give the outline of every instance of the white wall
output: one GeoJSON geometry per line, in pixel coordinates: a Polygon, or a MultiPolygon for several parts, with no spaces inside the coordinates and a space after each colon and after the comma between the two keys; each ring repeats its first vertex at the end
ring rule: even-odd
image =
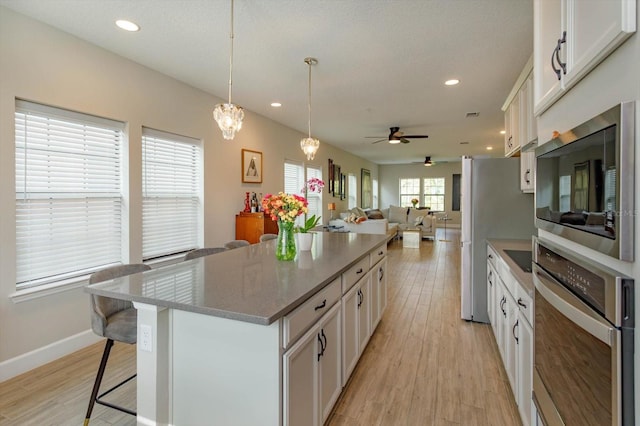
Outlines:
{"type": "MultiPolygon", "coordinates": [[[[141,127],[145,126],[199,139],[204,142],[204,242],[206,246],[219,246],[235,237],[235,215],[243,209],[245,192],[277,192],[283,189],[283,162],[285,158],[300,161],[305,160],[298,143],[303,134],[247,110],[243,127],[233,141],[225,141],[212,117],[212,108],[222,100],[215,97],[5,8],[0,7],[0,324],[0,381],[16,373],[17,365],[30,367],[33,359],[48,360],[57,352],[46,345],[56,346],[60,356],[74,346],[67,341],[74,340],[76,345],[88,343],[90,323],[88,297],[80,288],[15,304],[9,296],[15,292],[15,208],[14,123],[15,97],[127,122],[128,146],[125,153],[129,176],[125,197],[128,210],[128,242],[126,262],[139,262],[141,258],[141,127]],[[263,152],[263,184],[241,184],[241,148],[263,152]]],[[[326,178],[328,157],[341,165],[344,173],[354,173],[359,177],[361,168],[369,169],[373,178],[377,177],[378,169],[376,165],[321,142],[320,150],[313,164],[320,165],[326,178]]],[[[328,219],[327,202],[338,200],[324,194],[324,216],[328,219]]]]}
{"type": "MultiPolygon", "coordinates": [[[[635,235],[634,242],[636,262],[622,262],[543,231],[539,231],[540,236],[563,244],[584,256],[636,278],[636,324],[640,324],[640,271],[640,224],[638,220],[638,207],[640,203],[640,163],[640,83],[640,36],[636,32],[628,40],[559,100],[539,117],[538,126],[539,141],[543,143],[550,140],[554,130],[564,132],[623,101],[636,101],[635,142],[635,198],[636,211],[634,215],[635,235]]],[[[640,419],[640,338],[635,338],[635,405],[636,419],[640,419]]],[[[636,23],[640,24],[640,6],[637,10],[638,15],[636,23]]]]}
{"type": "Polygon", "coordinates": [[[460,211],[452,211],[452,174],[461,174],[461,162],[439,163],[427,168],[422,164],[398,165],[379,165],[380,185],[380,208],[386,208],[390,205],[399,205],[400,195],[399,180],[402,178],[414,178],[441,177],[445,177],[445,210],[448,216],[451,220],[447,225],[460,226],[460,211]]]}

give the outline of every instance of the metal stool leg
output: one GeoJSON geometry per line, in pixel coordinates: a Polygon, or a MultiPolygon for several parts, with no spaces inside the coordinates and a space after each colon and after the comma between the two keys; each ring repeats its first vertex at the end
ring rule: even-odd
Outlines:
{"type": "Polygon", "coordinates": [[[114,342],[112,339],[107,339],[100,364],[92,391],[90,400],[86,415],[85,417],[84,426],[88,426],[90,417],[96,401],[97,397],[104,373],[109,355],[114,342]]]}

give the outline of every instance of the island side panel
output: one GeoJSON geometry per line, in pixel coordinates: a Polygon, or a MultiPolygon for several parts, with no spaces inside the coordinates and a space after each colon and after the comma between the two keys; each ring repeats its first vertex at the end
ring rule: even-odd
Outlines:
{"type": "Polygon", "coordinates": [[[134,302],[134,306],[137,310],[137,346],[136,350],[137,376],[137,425],[168,425],[170,416],[169,410],[170,404],[169,382],[170,348],[170,310],[166,308],[142,303],[134,302]],[[150,330],[152,334],[143,337],[142,332],[143,326],[150,330]]]}
{"type": "Polygon", "coordinates": [[[266,425],[281,426],[282,389],[280,320],[267,326],[176,310],[172,314],[172,424],[180,425],[213,424],[241,426],[266,425]]]}

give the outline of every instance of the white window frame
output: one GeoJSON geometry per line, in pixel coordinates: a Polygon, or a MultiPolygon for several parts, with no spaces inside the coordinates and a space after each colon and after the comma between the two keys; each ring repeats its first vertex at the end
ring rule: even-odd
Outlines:
{"type": "Polygon", "coordinates": [[[422,203],[422,207],[429,207],[431,211],[438,212],[445,212],[446,181],[445,177],[426,177],[422,179],[423,190],[422,203]],[[435,192],[428,190],[431,188],[438,188],[435,192]],[[428,181],[433,181],[435,184],[430,185],[428,181]]]}
{"type": "Polygon", "coordinates": [[[379,192],[378,185],[378,181],[375,177],[372,180],[372,189],[373,193],[372,208],[374,209],[378,209],[379,207],[379,203],[378,190],[379,192]]]}
{"type": "Polygon", "coordinates": [[[349,172],[348,177],[348,209],[352,209],[358,206],[357,199],[358,201],[357,192],[357,179],[355,175],[349,172]]]}
{"type": "Polygon", "coordinates": [[[421,179],[419,178],[399,178],[399,207],[412,207],[411,199],[415,198],[420,200],[420,196],[421,190],[420,191],[421,179]]]}
{"type": "Polygon", "coordinates": [[[56,288],[85,281],[92,272],[122,262],[123,252],[123,193],[123,175],[124,123],[112,120],[16,99],[15,123],[16,231],[16,292],[12,297],[46,290],[55,292],[56,288]]]}
{"type": "Polygon", "coordinates": [[[202,208],[202,145],[201,140],[144,127],[142,131],[142,254],[143,262],[153,263],[174,257],[203,246],[202,208]]]}
{"type": "MultiPolygon", "coordinates": [[[[284,192],[286,193],[304,196],[303,189],[306,181],[311,178],[315,177],[323,180],[322,175],[322,168],[311,164],[307,164],[293,160],[285,160],[284,165],[284,192]]],[[[314,213],[317,217],[321,217],[323,212],[322,206],[322,193],[312,193],[308,192],[307,197],[309,204],[307,217],[311,217],[314,213]]],[[[304,215],[297,217],[295,224],[301,226],[304,220],[304,215]]]]}

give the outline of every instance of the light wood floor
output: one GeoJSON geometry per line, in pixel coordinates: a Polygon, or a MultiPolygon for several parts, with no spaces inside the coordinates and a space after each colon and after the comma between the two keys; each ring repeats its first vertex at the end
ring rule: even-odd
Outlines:
{"type": "MultiPolygon", "coordinates": [[[[444,230],[440,229],[435,241],[422,240],[420,249],[403,249],[401,240],[389,244],[388,267],[389,302],[384,316],[361,358],[328,423],[332,426],[347,425],[488,425],[520,425],[517,409],[489,326],[460,320],[459,264],[459,231],[447,229],[447,242],[442,241],[444,230]]],[[[103,346],[96,344],[30,372],[0,384],[0,425],[81,425],[103,346]]],[[[135,368],[135,349],[129,345],[115,344],[105,377],[106,386],[128,376],[135,368]]],[[[90,425],[136,425],[133,417],[96,404],[90,425]]],[[[115,397],[117,402],[135,408],[135,384],[127,387],[115,397]]]]}

